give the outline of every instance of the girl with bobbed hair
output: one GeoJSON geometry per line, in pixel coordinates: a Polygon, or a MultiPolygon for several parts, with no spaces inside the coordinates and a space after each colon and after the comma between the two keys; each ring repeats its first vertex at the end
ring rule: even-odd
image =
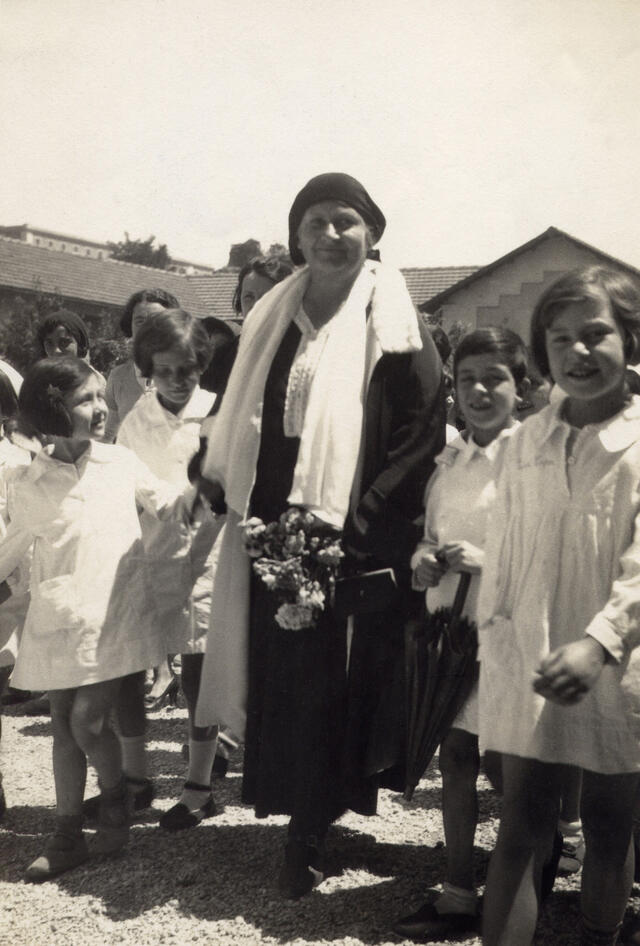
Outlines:
{"type": "MultiPolygon", "coordinates": [[[[109,412],[105,439],[109,442],[114,440],[121,422],[138,399],[149,388],[149,383],[136,368],[132,357],[112,369],[107,380],[105,396],[109,412]]],[[[133,294],[126,303],[120,321],[120,327],[125,337],[134,339],[137,331],[148,317],[165,309],[179,308],[179,302],[171,293],[159,288],[141,290],[133,294]]]]}
{"type": "Polygon", "coordinates": [[[46,316],[38,326],[36,335],[39,352],[41,358],[68,355],[88,360],[89,352],[89,333],[83,320],[73,311],[66,309],[60,309],[46,316]]]}
{"type": "Polygon", "coordinates": [[[233,308],[240,317],[245,318],[259,299],[275,285],[291,274],[294,268],[292,264],[284,258],[275,256],[255,257],[244,265],[239,272],[238,279],[232,302],[233,308]]]}

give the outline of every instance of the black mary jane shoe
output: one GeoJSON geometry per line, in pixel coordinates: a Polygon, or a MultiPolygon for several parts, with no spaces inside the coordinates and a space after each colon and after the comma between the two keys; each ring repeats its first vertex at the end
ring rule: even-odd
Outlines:
{"type": "Polygon", "coordinates": [[[203,786],[193,782],[185,782],[184,789],[198,791],[209,791],[208,796],[202,806],[195,810],[190,810],[184,803],[178,802],[163,814],[159,820],[159,824],[163,829],[171,831],[179,831],[195,827],[204,819],[214,816],[217,810],[214,799],[209,786],[203,786]]]}
{"type": "Polygon", "coordinates": [[[324,872],[323,855],[321,847],[317,840],[311,838],[303,840],[290,838],[285,847],[285,859],[278,878],[278,887],[282,896],[287,899],[298,899],[309,893],[324,880],[324,872]]]}
{"type": "Polygon", "coordinates": [[[479,914],[438,913],[433,902],[426,902],[413,913],[402,918],[394,925],[393,932],[399,936],[421,942],[431,942],[446,941],[453,937],[479,930],[479,914]]]}

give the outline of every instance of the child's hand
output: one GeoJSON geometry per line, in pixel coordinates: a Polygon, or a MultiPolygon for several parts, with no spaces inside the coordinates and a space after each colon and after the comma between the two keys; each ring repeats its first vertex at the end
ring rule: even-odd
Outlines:
{"type": "Polygon", "coordinates": [[[447,570],[447,566],[445,562],[439,560],[433,552],[424,551],[422,554],[413,571],[412,578],[412,586],[414,590],[423,591],[430,587],[436,587],[447,570]]]}
{"type": "Polygon", "coordinates": [[[226,512],[226,507],[224,490],[219,482],[210,480],[204,477],[200,476],[196,482],[199,495],[211,508],[214,513],[220,515],[226,512]]]}
{"type": "Polygon", "coordinates": [[[484,560],[484,551],[477,547],[466,541],[460,541],[445,543],[438,551],[438,555],[445,559],[450,569],[454,572],[467,572],[471,574],[477,574],[481,572],[484,560]]]}
{"type": "Polygon", "coordinates": [[[553,702],[563,705],[572,705],[579,702],[597,681],[607,657],[607,652],[596,639],[588,636],[580,640],[556,649],[543,660],[536,671],[533,687],[536,692],[553,702]]]}

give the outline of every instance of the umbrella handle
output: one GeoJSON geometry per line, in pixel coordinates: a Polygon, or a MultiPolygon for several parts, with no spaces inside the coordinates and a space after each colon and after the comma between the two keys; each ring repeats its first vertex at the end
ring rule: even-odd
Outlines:
{"type": "Polygon", "coordinates": [[[451,624],[457,624],[461,616],[467,596],[472,576],[469,572],[461,572],[459,581],[451,611],[451,624]]]}

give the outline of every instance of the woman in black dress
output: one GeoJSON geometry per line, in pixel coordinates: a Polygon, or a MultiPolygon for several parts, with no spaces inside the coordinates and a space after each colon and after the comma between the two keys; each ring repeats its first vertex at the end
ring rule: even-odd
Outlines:
{"type": "Polygon", "coordinates": [[[322,849],[328,825],[349,807],[363,814],[375,814],[377,790],[382,783],[402,787],[402,698],[397,689],[403,663],[403,626],[410,599],[408,561],[417,537],[424,485],[444,441],[444,402],[440,361],[430,336],[419,322],[400,273],[371,260],[369,253],[384,231],[385,217],[360,183],[346,174],[330,173],[313,178],[297,195],[289,215],[290,253],[295,264],[307,264],[257,302],[245,324],[238,354],[202,468],[220,507],[229,509],[214,590],[211,626],[198,710],[199,724],[217,722],[245,732],[244,802],[254,805],[257,817],[287,813],[291,818],[279,886],[286,896],[300,897],[323,878],[322,849]],[[314,627],[290,632],[273,620],[278,603],[254,574],[242,545],[238,523],[249,515],[274,522],[289,505],[301,506],[342,534],[346,568],[362,572],[388,567],[394,568],[399,592],[375,612],[342,619],[327,608],[314,627]]]}

